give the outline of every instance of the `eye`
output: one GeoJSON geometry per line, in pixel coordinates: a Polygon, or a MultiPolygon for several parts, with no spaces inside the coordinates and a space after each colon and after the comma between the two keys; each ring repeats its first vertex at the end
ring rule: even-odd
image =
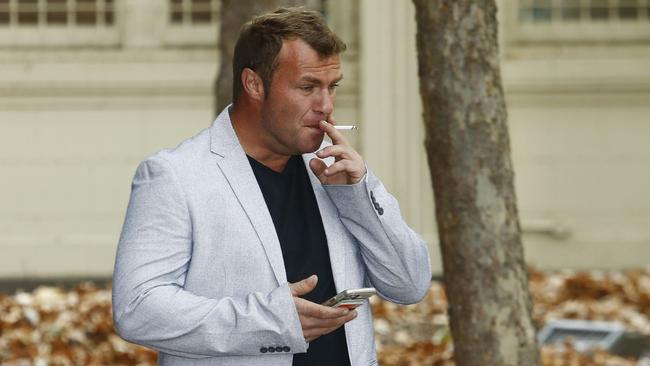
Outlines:
{"type": "Polygon", "coordinates": [[[314,88],[314,86],[312,85],[304,85],[299,87],[300,90],[306,92],[311,92],[314,88]]]}

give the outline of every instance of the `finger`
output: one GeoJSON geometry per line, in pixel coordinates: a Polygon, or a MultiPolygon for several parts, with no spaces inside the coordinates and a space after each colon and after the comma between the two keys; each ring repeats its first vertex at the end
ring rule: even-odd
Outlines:
{"type": "Polygon", "coordinates": [[[315,288],[319,278],[315,275],[309,277],[298,282],[289,284],[290,289],[293,296],[301,296],[306,294],[310,292],[315,288]]]}
{"type": "Polygon", "coordinates": [[[312,323],[314,327],[323,328],[337,327],[357,317],[358,314],[356,310],[348,310],[344,315],[334,318],[325,319],[321,318],[311,318],[312,323]]]}
{"type": "Polygon", "coordinates": [[[320,328],[321,329],[337,327],[349,321],[349,314],[341,317],[329,319],[325,319],[317,318],[306,316],[301,316],[299,317],[301,325],[304,330],[320,328]]]}
{"type": "Polygon", "coordinates": [[[327,166],[322,160],[315,158],[310,160],[309,165],[312,171],[320,181],[320,182],[324,184],[327,178],[323,173],[327,167],[327,166]]]}
{"type": "Polygon", "coordinates": [[[330,138],[333,144],[338,145],[344,145],[348,146],[349,144],[346,138],[339,131],[334,128],[334,126],[326,121],[320,121],[319,126],[330,138]]]}
{"type": "Polygon", "coordinates": [[[342,325],[338,325],[340,326],[329,328],[316,328],[303,331],[303,335],[307,341],[311,342],[315,339],[319,338],[321,336],[328,334],[337,329],[342,325]]]}
{"type": "Polygon", "coordinates": [[[311,327],[303,327],[303,333],[306,339],[310,340],[311,337],[316,338],[323,335],[327,334],[335,330],[341,326],[357,317],[357,311],[351,312],[339,321],[335,323],[331,326],[326,326],[324,322],[317,326],[311,327]]]}
{"type": "Polygon", "coordinates": [[[320,150],[316,154],[319,158],[324,159],[328,157],[335,157],[337,160],[342,159],[354,159],[357,155],[355,151],[349,146],[341,145],[331,145],[320,150]]]}
{"type": "Polygon", "coordinates": [[[304,299],[298,298],[294,298],[294,302],[296,305],[297,311],[299,315],[323,319],[330,319],[337,318],[348,315],[351,310],[343,308],[336,308],[322,305],[314,303],[304,299]]]}
{"type": "Polygon", "coordinates": [[[356,164],[349,160],[341,160],[331,165],[326,169],[324,170],[323,174],[328,177],[343,172],[347,173],[347,175],[356,178],[363,176],[363,166],[356,164]]]}

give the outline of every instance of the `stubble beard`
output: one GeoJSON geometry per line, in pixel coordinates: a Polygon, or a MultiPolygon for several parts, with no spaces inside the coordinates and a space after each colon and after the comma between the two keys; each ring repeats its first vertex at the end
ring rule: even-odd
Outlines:
{"type": "Polygon", "coordinates": [[[317,141],[315,141],[313,146],[308,147],[300,140],[306,138],[300,136],[305,134],[305,128],[311,134],[311,128],[303,125],[301,118],[291,121],[284,120],[280,117],[282,114],[270,108],[265,108],[262,112],[261,126],[266,132],[270,139],[270,146],[275,146],[278,151],[274,151],[275,153],[288,156],[299,155],[306,153],[311,153],[317,151],[324,139],[324,132],[317,141]],[[297,126],[292,132],[292,128],[282,128],[286,126],[297,126]]]}

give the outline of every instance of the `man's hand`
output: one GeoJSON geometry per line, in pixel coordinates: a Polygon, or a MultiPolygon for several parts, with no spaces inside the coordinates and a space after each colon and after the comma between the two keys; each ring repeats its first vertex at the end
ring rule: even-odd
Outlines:
{"type": "Polygon", "coordinates": [[[352,147],[344,136],[329,123],[325,121],[321,121],[319,127],[331,138],[333,145],[327,147],[315,153],[320,159],[312,159],[309,164],[314,174],[318,177],[322,184],[354,184],[359,182],[366,174],[366,166],[362,158],[356,150],[352,147]],[[335,158],[335,163],[328,167],[322,160],[319,160],[332,156],[335,158]]]}
{"type": "Polygon", "coordinates": [[[357,311],[340,308],[333,308],[314,303],[299,297],[312,291],[316,286],[318,279],[316,275],[313,275],[299,282],[289,284],[293,297],[294,302],[301,324],[303,333],[306,341],[312,341],[317,338],[333,331],[357,316],[357,311]]]}

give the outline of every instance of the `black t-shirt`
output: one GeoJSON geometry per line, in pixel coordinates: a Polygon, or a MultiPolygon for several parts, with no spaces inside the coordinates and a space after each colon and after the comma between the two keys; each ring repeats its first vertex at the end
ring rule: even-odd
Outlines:
{"type": "MultiPolygon", "coordinates": [[[[280,243],[288,281],[292,283],[300,281],[314,274],[318,275],[318,282],[315,290],[301,297],[319,304],[335,295],[336,291],[332,273],[327,241],[317,203],[310,180],[301,156],[292,156],[283,171],[279,173],[248,157],[272,218],[280,243]]],[[[332,333],[322,336],[311,342],[307,353],[294,354],[293,365],[350,365],[344,327],[342,326],[332,333]]]]}

